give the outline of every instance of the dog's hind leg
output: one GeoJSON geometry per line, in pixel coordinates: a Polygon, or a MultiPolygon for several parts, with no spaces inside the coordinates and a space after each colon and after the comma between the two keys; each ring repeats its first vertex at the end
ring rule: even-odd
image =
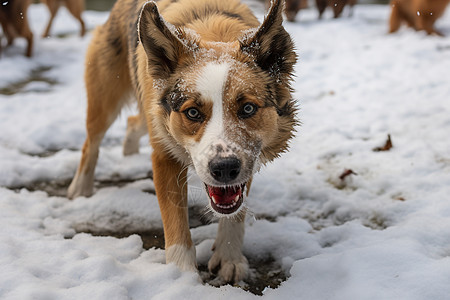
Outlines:
{"type": "Polygon", "coordinates": [[[7,40],[7,45],[10,46],[13,44],[14,39],[17,34],[15,31],[15,30],[11,24],[6,23],[6,24],[3,28],[3,32],[7,40]]]}
{"type": "Polygon", "coordinates": [[[422,30],[426,31],[428,35],[434,35],[443,36],[443,34],[434,28],[434,24],[436,20],[436,17],[431,15],[425,15],[425,14],[416,19],[416,28],[418,31],[422,30]]]}
{"type": "Polygon", "coordinates": [[[48,22],[47,26],[43,34],[42,35],[44,38],[49,36],[50,31],[52,24],[60,5],[59,3],[61,2],[53,0],[52,0],[51,0],[44,1],[48,8],[50,13],[50,18],[48,22]]]}
{"type": "Polygon", "coordinates": [[[335,0],[331,2],[333,7],[334,18],[339,18],[341,14],[344,9],[345,5],[346,7],[347,0],[338,0],[340,1],[335,0]]]}
{"type": "Polygon", "coordinates": [[[216,272],[219,267],[218,274],[225,282],[237,282],[243,279],[247,276],[249,267],[248,266],[248,262],[246,258],[242,253],[242,249],[244,233],[245,219],[245,213],[235,219],[231,218],[221,218],[219,221],[219,225],[217,237],[213,246],[214,253],[211,258],[208,264],[208,267],[211,272],[216,272]]]}
{"type": "MultiPolygon", "coordinates": [[[[30,28],[28,21],[27,14],[26,10],[21,14],[22,18],[15,24],[16,30],[18,35],[24,37],[27,41],[27,47],[25,55],[30,58],[32,54],[33,42],[33,34],[30,28]]],[[[28,4],[27,2],[26,7],[28,7],[29,3],[28,4]]]]}
{"type": "Polygon", "coordinates": [[[28,21],[26,24],[26,29],[24,29],[23,35],[27,41],[27,47],[25,55],[28,57],[30,57],[32,56],[33,42],[33,35],[28,25],[28,21]]]}
{"type": "Polygon", "coordinates": [[[143,136],[148,132],[145,120],[144,121],[142,115],[132,116],[128,117],[127,123],[127,127],[126,136],[124,140],[123,148],[123,152],[124,156],[135,154],[139,152],[139,139],[143,136]]]}
{"type": "Polygon", "coordinates": [[[85,24],[81,16],[84,9],[84,1],[82,0],[74,0],[72,1],[66,1],[66,6],[69,11],[80,23],[81,28],[80,32],[80,36],[84,36],[85,34],[86,29],[85,28],[85,24]]]}
{"type": "Polygon", "coordinates": [[[327,6],[327,0],[316,0],[316,4],[319,14],[318,18],[321,19],[324,12],[327,6]]]}
{"type": "Polygon", "coordinates": [[[397,32],[400,27],[402,22],[402,16],[400,10],[396,1],[392,1],[390,6],[391,6],[390,24],[389,33],[397,32]]]}
{"type": "MultiPolygon", "coordinates": [[[[82,157],[74,178],[68,189],[68,198],[72,199],[81,196],[91,196],[93,192],[94,180],[94,173],[98,157],[100,144],[107,130],[116,118],[121,108],[120,102],[121,102],[120,90],[116,88],[110,87],[112,91],[118,91],[118,96],[111,92],[105,93],[105,89],[93,88],[87,84],[88,98],[88,103],[86,127],[86,132],[87,136],[82,149],[82,157]],[[107,105],[111,105],[109,108],[107,105]]],[[[90,85],[96,85],[94,83],[90,85]]]]}
{"type": "Polygon", "coordinates": [[[73,198],[80,196],[89,196],[93,194],[94,177],[94,173],[99,151],[99,147],[104,136],[107,130],[114,121],[119,113],[122,107],[126,102],[126,97],[130,90],[131,86],[126,59],[126,53],[121,54],[117,54],[116,49],[108,47],[108,39],[100,27],[96,32],[87,54],[86,59],[86,68],[85,79],[88,103],[86,125],[87,134],[82,153],[82,157],[74,178],[68,189],[68,197],[73,198]]]}
{"type": "Polygon", "coordinates": [[[154,149],[152,156],[155,189],[161,212],[163,222],[165,242],[166,264],[173,263],[179,267],[182,271],[197,271],[195,247],[191,239],[188,221],[187,190],[187,184],[186,180],[187,174],[187,169],[177,161],[168,155],[164,149],[153,141],[152,145],[154,149]]]}

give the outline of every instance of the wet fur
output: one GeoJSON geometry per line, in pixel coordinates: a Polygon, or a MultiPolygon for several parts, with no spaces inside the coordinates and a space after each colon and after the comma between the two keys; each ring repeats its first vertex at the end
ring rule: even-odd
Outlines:
{"type": "Polygon", "coordinates": [[[392,33],[397,31],[403,23],[404,23],[418,31],[425,30],[429,35],[433,34],[442,36],[442,34],[434,28],[434,24],[438,18],[440,18],[444,13],[447,6],[450,1],[448,0],[392,0],[390,3],[391,7],[390,26],[389,32],[392,33]]]}
{"type": "MultiPolygon", "coordinates": [[[[27,12],[29,6],[31,1],[29,0],[14,0],[12,1],[8,1],[6,5],[0,5],[0,22],[5,36],[7,40],[8,45],[11,45],[16,37],[24,37],[27,41],[27,46],[25,54],[26,56],[31,57],[32,53],[33,43],[33,35],[30,29],[28,21],[27,12]]],[[[2,40],[0,35],[0,53],[1,51],[1,44],[2,40]]]]}
{"type": "MultiPolygon", "coordinates": [[[[131,95],[137,98],[141,114],[129,118],[123,154],[137,153],[139,138],[148,130],[153,151],[152,155],[154,182],[162,216],[165,235],[166,261],[174,263],[184,270],[196,270],[195,249],[191,239],[187,216],[187,167],[193,165],[200,177],[206,176],[197,162],[230,152],[243,159],[242,182],[246,182],[249,190],[252,176],[260,164],[268,163],[286,151],[296,125],[295,106],[290,85],[296,56],[291,38],[282,26],[283,3],[276,0],[261,26],[249,9],[235,0],[163,0],[156,3],[133,0],[119,0],[115,5],[107,22],[96,30],[87,53],[85,78],[88,102],[86,127],[87,133],[78,170],[68,190],[68,197],[89,196],[93,193],[94,171],[102,138],[131,95]],[[219,108],[209,100],[205,101],[202,91],[197,89],[201,70],[208,70],[208,66],[215,68],[230,68],[223,86],[222,100],[224,125],[227,129],[224,143],[207,144],[206,149],[197,149],[215,126],[210,119],[218,118],[212,111],[219,108]],[[241,102],[255,103],[259,108],[252,118],[244,119],[238,117],[241,102]],[[196,106],[203,114],[202,122],[193,122],[187,119],[185,109],[196,106]]],[[[227,282],[241,280],[247,275],[248,263],[241,253],[245,214],[244,208],[235,218],[221,218],[214,254],[209,266],[211,270],[220,268],[219,276],[227,282]],[[227,240],[233,235],[232,245],[220,241],[227,240]]]]}

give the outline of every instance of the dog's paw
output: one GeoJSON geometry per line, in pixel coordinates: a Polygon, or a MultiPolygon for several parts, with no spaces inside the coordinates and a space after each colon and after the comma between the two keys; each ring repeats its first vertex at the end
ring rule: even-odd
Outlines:
{"type": "Polygon", "coordinates": [[[171,246],[166,249],[166,263],[173,263],[182,271],[190,271],[197,272],[196,253],[194,246],[190,247],[185,247],[187,246],[181,245],[176,244],[171,246]]]}
{"type": "Polygon", "coordinates": [[[82,176],[77,175],[76,173],[75,177],[69,187],[67,193],[67,197],[70,199],[74,199],[81,196],[88,197],[92,196],[93,192],[93,179],[88,179],[88,180],[82,176]]]}
{"type": "Polygon", "coordinates": [[[240,281],[246,278],[248,274],[249,268],[248,262],[245,256],[241,253],[233,253],[235,254],[226,253],[226,254],[216,250],[212,256],[208,264],[208,268],[211,273],[217,273],[221,280],[227,283],[235,283],[240,281]]]}
{"type": "Polygon", "coordinates": [[[139,153],[139,140],[136,140],[138,141],[132,139],[128,136],[127,136],[124,141],[123,146],[123,155],[126,156],[134,155],[139,153]]]}
{"type": "Polygon", "coordinates": [[[139,142],[141,137],[147,133],[147,128],[145,122],[143,122],[141,118],[138,114],[137,116],[132,116],[128,117],[126,135],[123,145],[123,156],[127,156],[139,153],[139,142]]]}

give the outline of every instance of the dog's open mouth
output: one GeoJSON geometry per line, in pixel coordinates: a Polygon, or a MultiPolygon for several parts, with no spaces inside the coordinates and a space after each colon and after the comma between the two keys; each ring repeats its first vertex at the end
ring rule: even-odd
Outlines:
{"type": "Polygon", "coordinates": [[[245,184],[229,187],[220,187],[210,186],[205,183],[206,190],[209,197],[211,206],[217,213],[224,214],[231,214],[239,210],[239,209],[243,203],[243,193],[245,186],[245,184]]]}

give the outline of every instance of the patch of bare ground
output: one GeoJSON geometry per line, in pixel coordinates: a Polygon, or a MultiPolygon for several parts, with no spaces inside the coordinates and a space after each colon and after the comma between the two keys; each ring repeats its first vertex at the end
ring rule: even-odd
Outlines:
{"type": "Polygon", "coordinates": [[[4,87],[0,87],[0,95],[13,95],[17,93],[23,92],[27,92],[26,89],[27,85],[34,82],[42,83],[42,86],[38,89],[32,89],[27,91],[30,92],[30,91],[37,92],[45,92],[49,91],[52,86],[58,84],[58,81],[45,76],[45,73],[52,68],[48,66],[41,66],[37,68],[32,70],[28,78],[12,83],[4,87]]]}

